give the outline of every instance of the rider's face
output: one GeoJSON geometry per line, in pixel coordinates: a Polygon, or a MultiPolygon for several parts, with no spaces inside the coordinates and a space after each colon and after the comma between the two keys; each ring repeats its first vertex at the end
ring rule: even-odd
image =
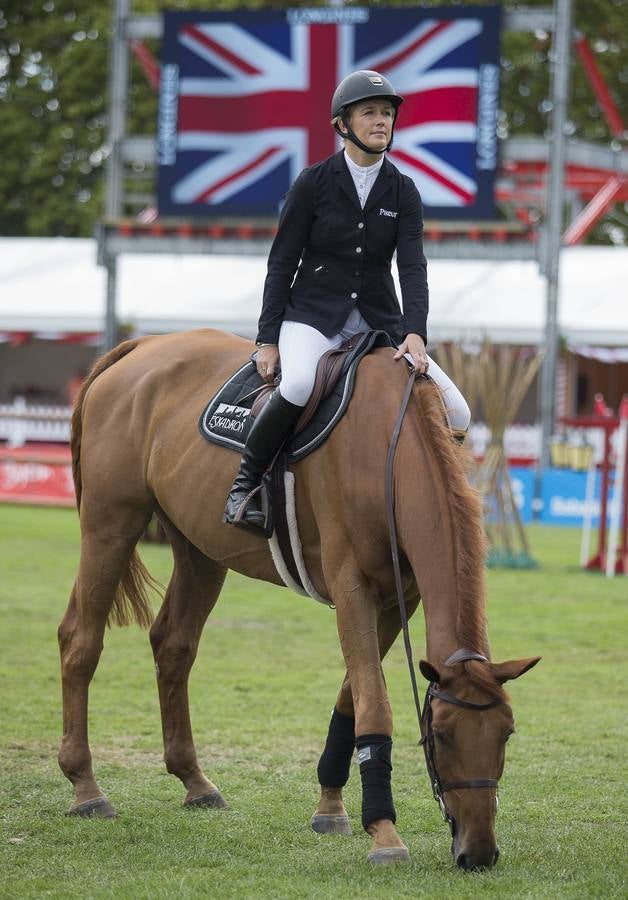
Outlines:
{"type": "Polygon", "coordinates": [[[394,119],[394,108],[388,100],[364,100],[355,104],[350,108],[349,123],[354,133],[359,140],[375,152],[381,151],[386,148],[391,138],[394,119]]]}

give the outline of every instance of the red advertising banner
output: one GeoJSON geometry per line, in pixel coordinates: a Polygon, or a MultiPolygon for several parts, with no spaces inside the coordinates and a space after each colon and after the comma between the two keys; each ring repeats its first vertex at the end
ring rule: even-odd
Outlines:
{"type": "Polygon", "coordinates": [[[75,497],[69,450],[57,449],[52,451],[36,450],[31,446],[22,448],[0,448],[0,502],[23,503],[38,505],[75,506],[75,497]]]}

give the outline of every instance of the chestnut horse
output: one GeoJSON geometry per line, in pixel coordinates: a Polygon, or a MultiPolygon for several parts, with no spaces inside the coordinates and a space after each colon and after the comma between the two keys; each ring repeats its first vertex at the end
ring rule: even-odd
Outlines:
{"type": "MultiPolygon", "coordinates": [[[[196,424],[206,401],[252,353],[251,342],[221,332],[202,330],[126,341],[98,360],[76,399],[72,423],[72,459],[82,538],[79,570],[59,632],[63,697],[63,736],[59,754],[60,767],[74,787],[73,815],[116,815],[93,775],[87,732],[88,688],[100,656],[106,623],[149,625],[160,699],[166,766],[187,788],[186,805],[226,806],[221,794],[200,768],[193,742],[188,703],[188,679],[204,624],[217,600],[228,568],[273,584],[281,584],[266,541],[222,523],[224,501],[239,463],[237,453],[203,441],[196,424]],[[150,579],[136,552],[135,546],[155,512],[172,546],[175,567],[162,606],[154,622],[144,586],[150,579]]],[[[393,484],[403,589],[409,616],[424,601],[428,660],[420,668],[436,689],[430,703],[430,751],[446,794],[445,805],[452,829],[454,859],[463,868],[491,867],[498,855],[494,831],[496,784],[503,770],[505,743],[514,726],[503,683],[522,674],[539,659],[490,663],[485,620],[484,541],[480,502],[467,482],[458,447],[446,426],[441,397],[428,379],[415,383],[397,448],[393,484]],[[450,656],[463,647],[466,661],[451,661],[450,656]]],[[[339,715],[355,718],[355,735],[392,735],[392,717],[381,662],[401,629],[386,521],[384,471],[387,451],[407,377],[406,363],[393,361],[393,351],[383,347],[361,361],[349,410],[323,445],[294,466],[298,524],[307,571],[317,592],[333,602],[346,673],[335,705],[339,715]]],[[[323,785],[312,823],[317,831],[350,831],[340,787],[323,785]]],[[[371,862],[410,859],[390,816],[370,823],[371,862]]]]}

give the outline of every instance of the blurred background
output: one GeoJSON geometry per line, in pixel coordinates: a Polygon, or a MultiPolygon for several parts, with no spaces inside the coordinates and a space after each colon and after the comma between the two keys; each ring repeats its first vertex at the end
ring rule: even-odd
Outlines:
{"type": "Polygon", "coordinates": [[[497,519],[600,526],[616,507],[626,520],[621,397],[628,392],[628,160],[625,125],[628,90],[628,4],[623,0],[557,0],[553,3],[365,3],[161,2],[157,0],[7,0],[0,12],[0,117],[3,150],[0,189],[0,498],[21,502],[74,503],[67,461],[70,404],[96,356],[128,336],[210,326],[254,337],[268,253],[283,195],[300,169],[335,150],[328,107],[334,84],[354,68],[375,68],[387,74],[405,98],[390,159],[415,180],[423,198],[431,300],[430,353],[453,374],[474,404],[470,442],[497,519]],[[500,403],[490,395],[488,373],[501,380],[500,403]],[[504,467],[486,458],[496,441],[502,447],[504,467]],[[509,480],[508,498],[495,476],[509,480]]]}

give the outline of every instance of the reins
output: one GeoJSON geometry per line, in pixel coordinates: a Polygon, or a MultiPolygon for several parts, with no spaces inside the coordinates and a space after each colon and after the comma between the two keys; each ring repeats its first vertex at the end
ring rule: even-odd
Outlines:
{"type": "MultiPolygon", "coordinates": [[[[445,804],[443,794],[449,790],[472,788],[498,788],[498,780],[492,778],[442,782],[436,766],[434,737],[432,727],[432,699],[437,699],[467,709],[481,711],[493,708],[503,701],[498,697],[482,704],[469,701],[440,690],[436,684],[430,683],[427,690],[423,710],[421,705],[409,633],[409,623],[400,570],[398,541],[394,510],[394,460],[401,429],[416,377],[416,371],[412,369],[404,393],[387,454],[385,474],[385,500],[395,583],[407,661],[419,726],[420,743],[424,751],[426,765],[434,796],[439,805],[444,819],[449,825],[453,836],[455,829],[455,823],[445,804]]],[[[445,660],[445,665],[452,665],[469,660],[489,661],[485,655],[462,647],[445,660]]]]}
{"type": "Polygon", "coordinates": [[[401,578],[399,558],[399,551],[394,511],[394,460],[401,429],[409,401],[416,378],[416,370],[412,369],[406,386],[397,420],[392,435],[386,460],[385,479],[386,512],[389,532],[395,582],[405,648],[415,705],[418,717],[421,739],[423,738],[422,712],[410,640],[407,611],[401,578]]]}

